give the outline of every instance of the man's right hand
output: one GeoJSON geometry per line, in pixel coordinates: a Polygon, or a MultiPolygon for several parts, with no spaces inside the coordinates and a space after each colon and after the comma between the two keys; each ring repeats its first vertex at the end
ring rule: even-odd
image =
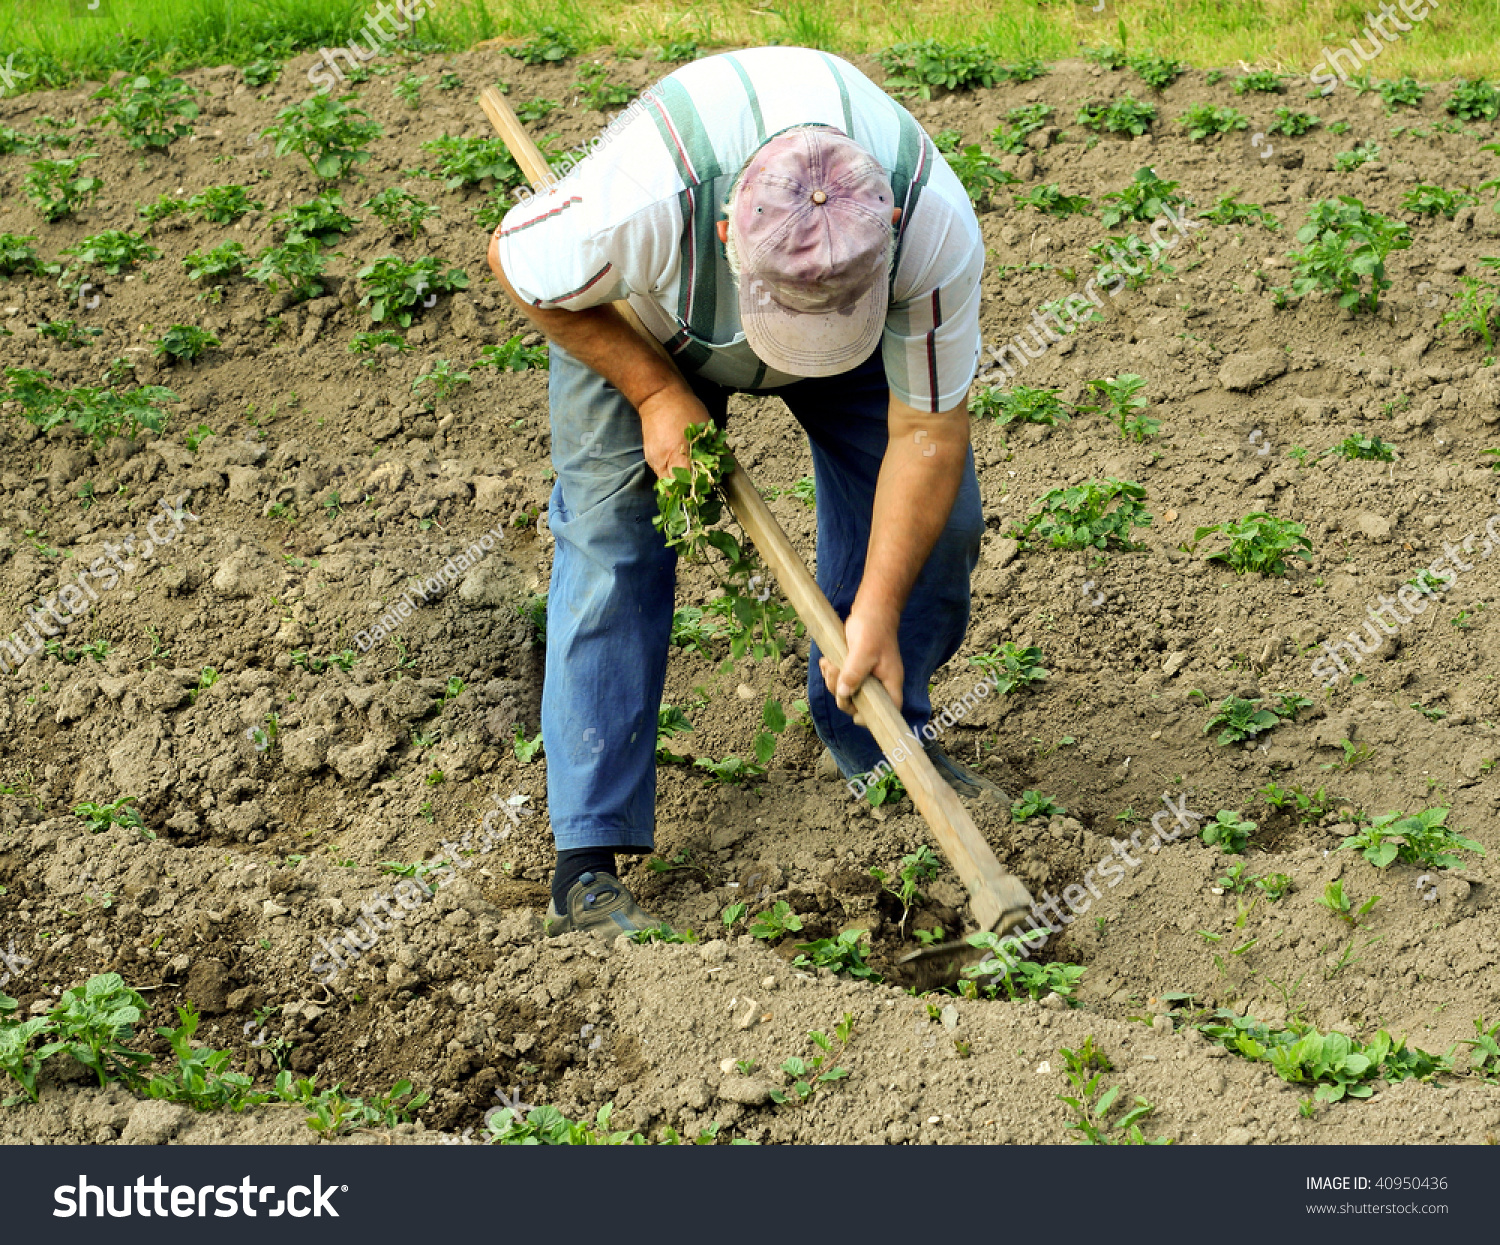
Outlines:
{"type": "Polygon", "coordinates": [[[637,409],[641,420],[645,460],[660,479],[670,479],[673,468],[691,469],[691,461],[684,431],[689,425],[709,422],[710,417],[705,407],[686,385],[668,385],[643,401],[637,409]]]}

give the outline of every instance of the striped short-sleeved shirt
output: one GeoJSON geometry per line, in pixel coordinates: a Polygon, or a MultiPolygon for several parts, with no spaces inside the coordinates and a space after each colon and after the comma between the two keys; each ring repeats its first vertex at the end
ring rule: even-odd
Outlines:
{"type": "Polygon", "coordinates": [[[834,126],[864,147],[888,171],[901,216],[882,355],[892,395],[920,411],[945,411],[962,403],[978,363],[980,278],[985,254],[977,219],[961,184],[912,114],[846,62],[830,54],[799,48],[758,48],[709,57],[681,68],[647,91],[589,155],[547,191],[513,207],[500,225],[499,260],[517,294],[537,308],[579,310],[624,298],[684,369],[735,389],[771,388],[799,379],[767,368],[745,342],[733,278],[716,232],[725,199],[744,163],[767,139],[790,127],[815,124],[834,126]]]}

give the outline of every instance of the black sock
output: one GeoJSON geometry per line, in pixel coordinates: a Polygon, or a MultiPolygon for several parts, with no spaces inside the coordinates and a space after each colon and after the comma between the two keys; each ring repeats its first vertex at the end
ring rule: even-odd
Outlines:
{"type": "Polygon", "coordinates": [[[559,914],[564,912],[568,892],[584,873],[605,872],[614,875],[616,868],[615,850],[602,846],[559,851],[551,891],[552,899],[559,914]]]}

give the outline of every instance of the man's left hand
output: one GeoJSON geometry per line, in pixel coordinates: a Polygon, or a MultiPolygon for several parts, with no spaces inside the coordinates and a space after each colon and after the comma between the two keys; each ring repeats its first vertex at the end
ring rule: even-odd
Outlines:
{"type": "Polygon", "coordinates": [[[857,725],[868,726],[856,709],[853,697],[867,677],[873,674],[885,687],[898,711],[903,703],[904,668],[898,645],[899,613],[882,617],[871,611],[862,611],[857,603],[844,624],[849,657],[843,667],[835,667],[827,656],[820,656],[820,671],[840,710],[851,715],[857,725]]]}

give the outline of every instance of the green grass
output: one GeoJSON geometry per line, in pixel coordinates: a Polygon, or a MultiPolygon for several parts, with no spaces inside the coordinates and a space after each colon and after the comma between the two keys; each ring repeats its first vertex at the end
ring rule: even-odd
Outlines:
{"type": "MultiPolygon", "coordinates": [[[[1200,69],[1244,62],[1290,74],[1307,72],[1323,58],[1323,49],[1361,34],[1364,18],[1337,0],[1260,0],[1242,5],[1137,0],[1102,25],[1087,5],[994,7],[967,0],[934,0],[919,11],[900,5],[866,6],[855,0],[802,0],[776,7],[744,6],[727,0],[668,0],[649,6],[609,0],[585,6],[574,0],[447,0],[418,22],[409,38],[420,48],[467,48],[487,39],[517,44],[550,26],[586,52],[609,44],[655,55],[661,44],[694,40],[702,53],[719,47],[782,43],[826,46],[843,53],[868,53],[900,43],[928,39],[978,46],[1001,62],[1076,57],[1080,45],[1117,41],[1116,21],[1123,22],[1132,54],[1148,47],[1200,69]]],[[[359,0],[153,0],[109,0],[93,12],[77,0],[27,0],[0,11],[0,48],[16,49],[16,67],[32,74],[24,88],[55,86],[82,74],[101,82],[116,70],[176,72],[202,64],[277,62],[293,50],[346,44],[359,34],[375,5],[359,0]]],[[[1490,6],[1441,6],[1382,53],[1381,74],[1432,79],[1494,77],[1500,70],[1500,12],[1490,6]]]]}

